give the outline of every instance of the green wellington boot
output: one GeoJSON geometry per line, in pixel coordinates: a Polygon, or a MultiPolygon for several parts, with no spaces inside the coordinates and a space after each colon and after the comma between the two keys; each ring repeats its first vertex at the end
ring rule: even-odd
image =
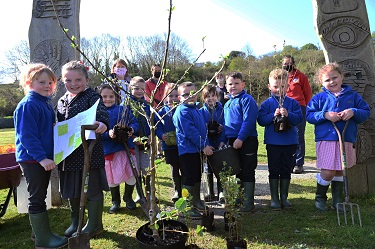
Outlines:
{"type": "Polygon", "coordinates": [[[77,231],[79,221],[79,217],[80,201],[78,198],[73,198],[68,200],[70,206],[71,216],[71,224],[66,230],[63,234],[67,237],[71,237],[73,233],[77,231]]]}
{"type": "Polygon", "coordinates": [[[271,200],[270,207],[271,209],[276,211],[281,210],[281,207],[279,197],[279,179],[269,179],[270,190],[271,196],[271,200]]]}
{"type": "Polygon", "coordinates": [[[47,210],[43,212],[36,214],[29,214],[29,218],[32,229],[34,231],[35,237],[35,247],[39,249],[40,248],[61,248],[67,245],[68,243],[68,238],[66,237],[58,236],[52,233],[50,227],[47,210]]]}
{"type": "MultiPolygon", "coordinates": [[[[201,217],[201,213],[196,210],[192,205],[192,203],[189,204],[191,208],[188,212],[189,212],[189,216],[193,219],[200,219],[201,217]]],[[[183,185],[183,188],[187,189],[189,193],[190,196],[193,196],[194,190],[194,186],[183,185]]]]}
{"type": "Polygon", "coordinates": [[[244,186],[245,200],[242,207],[240,208],[240,212],[253,212],[255,209],[254,202],[254,198],[255,182],[243,182],[244,186]]]}
{"type": "Polygon", "coordinates": [[[82,228],[82,233],[88,233],[90,238],[91,238],[103,232],[104,230],[102,221],[103,207],[103,199],[99,200],[91,201],[87,201],[88,219],[86,225],[82,228]]]}
{"type": "Polygon", "coordinates": [[[290,179],[280,179],[280,194],[281,204],[282,208],[290,208],[292,207],[292,203],[288,201],[288,195],[290,183],[290,179]]]}

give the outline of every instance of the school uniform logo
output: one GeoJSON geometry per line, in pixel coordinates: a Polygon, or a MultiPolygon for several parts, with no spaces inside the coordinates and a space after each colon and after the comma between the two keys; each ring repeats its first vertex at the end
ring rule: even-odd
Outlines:
{"type": "Polygon", "coordinates": [[[298,83],[299,81],[299,79],[298,78],[294,78],[293,81],[293,83],[298,83]]]}

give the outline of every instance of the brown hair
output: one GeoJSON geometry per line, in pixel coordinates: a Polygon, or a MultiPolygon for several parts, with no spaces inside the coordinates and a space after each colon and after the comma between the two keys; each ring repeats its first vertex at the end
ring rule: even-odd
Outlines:
{"type": "Polygon", "coordinates": [[[202,100],[204,101],[205,98],[209,97],[209,96],[212,92],[215,96],[219,97],[218,90],[217,92],[217,88],[216,86],[212,84],[207,84],[209,85],[206,85],[202,91],[202,100]]]}
{"type": "Polygon", "coordinates": [[[344,76],[344,75],[338,63],[334,62],[327,64],[322,67],[318,70],[318,79],[320,83],[322,83],[321,78],[323,73],[324,74],[333,71],[337,71],[340,75],[344,76]]]}
{"type": "Polygon", "coordinates": [[[33,63],[35,64],[30,64],[26,66],[24,70],[22,71],[20,79],[20,85],[24,90],[25,95],[30,89],[30,85],[26,83],[31,82],[39,77],[42,73],[46,73],[55,84],[56,84],[57,80],[57,78],[50,67],[44,64],[40,63],[33,63]]]}
{"type": "Polygon", "coordinates": [[[229,72],[228,74],[227,72],[226,79],[230,78],[228,77],[233,77],[235,79],[240,79],[242,81],[243,79],[242,74],[239,72],[229,72]]]}
{"type": "Polygon", "coordinates": [[[87,80],[88,79],[89,79],[87,67],[80,61],[76,60],[75,61],[71,61],[62,66],[62,75],[64,76],[65,73],[63,72],[73,70],[81,71],[87,80]]]}
{"type": "Polygon", "coordinates": [[[131,79],[130,84],[131,85],[133,85],[140,82],[143,83],[145,83],[145,80],[140,76],[135,76],[131,79]]]}
{"type": "Polygon", "coordinates": [[[127,70],[125,76],[125,77],[128,76],[128,66],[124,59],[121,59],[119,58],[115,60],[111,68],[111,72],[114,72],[114,69],[117,63],[123,64],[126,68],[127,70]]]}
{"type": "Polygon", "coordinates": [[[165,88],[164,91],[163,95],[163,99],[164,99],[174,90],[178,91],[176,90],[179,90],[177,88],[177,84],[173,83],[168,83],[165,88]]]}
{"type": "Polygon", "coordinates": [[[107,84],[103,84],[98,88],[99,90],[99,94],[101,94],[104,89],[108,89],[113,91],[116,96],[116,91],[113,89],[111,85],[107,84]]]}

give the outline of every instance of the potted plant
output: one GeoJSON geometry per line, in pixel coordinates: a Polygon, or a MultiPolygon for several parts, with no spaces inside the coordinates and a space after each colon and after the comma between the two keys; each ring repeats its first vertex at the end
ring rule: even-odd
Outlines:
{"type": "MultiPolygon", "coordinates": [[[[226,237],[227,245],[227,249],[238,249],[247,248],[247,243],[240,235],[240,226],[241,214],[239,211],[239,207],[237,203],[237,198],[243,198],[243,192],[240,187],[238,183],[240,181],[236,176],[231,174],[231,167],[227,171],[223,171],[219,173],[222,182],[223,192],[225,200],[225,207],[224,220],[225,228],[229,233],[228,237],[226,237]]],[[[222,162],[225,164],[227,162],[222,162]]]]}

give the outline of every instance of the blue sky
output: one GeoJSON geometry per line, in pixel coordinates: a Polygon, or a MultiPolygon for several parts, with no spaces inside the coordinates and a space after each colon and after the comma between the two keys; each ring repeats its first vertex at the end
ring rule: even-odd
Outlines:
{"type": "MultiPolygon", "coordinates": [[[[246,44],[250,45],[254,55],[258,56],[273,51],[276,44],[277,50],[281,50],[284,40],[286,45],[301,47],[309,42],[321,47],[314,29],[312,0],[174,0],[173,3],[176,8],[172,15],[172,31],[187,41],[196,56],[203,50],[202,37],[206,36],[204,44],[206,51],[199,61],[218,61],[221,55],[227,54],[233,50],[241,50],[246,44]]],[[[115,0],[97,1],[81,0],[81,11],[80,15],[81,37],[90,38],[105,33],[120,37],[159,34],[167,31],[167,23],[169,0],[115,0]]],[[[0,24],[3,35],[0,44],[0,60],[5,51],[10,49],[21,40],[27,40],[32,8],[32,0],[13,0],[11,1],[3,1],[0,11],[0,24]]],[[[365,0],[369,17],[371,31],[375,31],[375,0],[365,0]]]]}

